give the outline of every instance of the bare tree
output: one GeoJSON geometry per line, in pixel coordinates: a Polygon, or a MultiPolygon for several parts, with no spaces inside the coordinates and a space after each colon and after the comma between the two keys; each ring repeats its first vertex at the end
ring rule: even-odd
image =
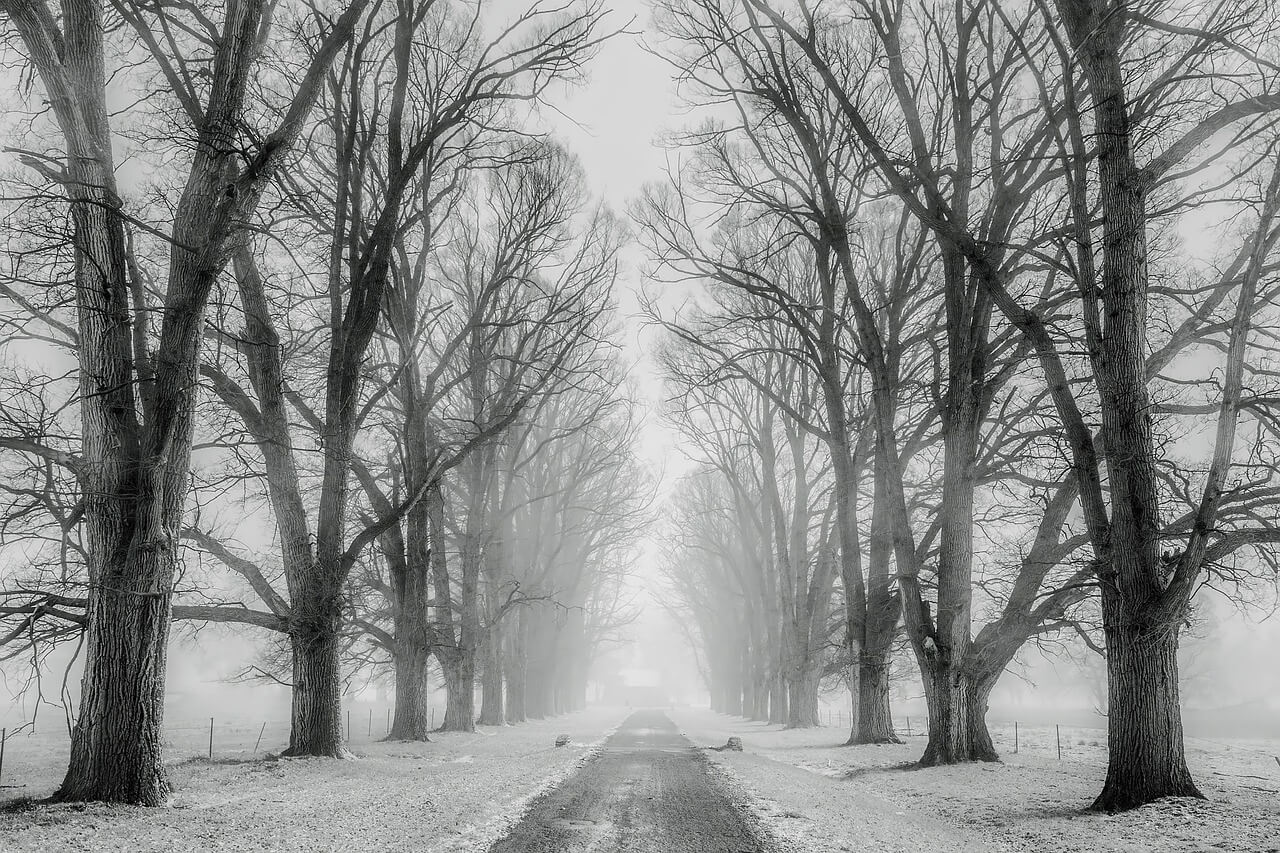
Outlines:
{"type": "MultiPolygon", "coordinates": [[[[470,159],[498,133],[502,103],[538,98],[551,80],[574,75],[598,44],[599,11],[592,7],[573,13],[533,6],[490,42],[478,42],[468,25],[459,29],[456,13],[434,3],[405,0],[366,27],[328,79],[326,131],[312,136],[307,154],[315,166],[284,186],[284,200],[303,215],[303,245],[314,246],[321,263],[304,271],[314,277],[321,312],[316,326],[302,332],[310,341],[319,329],[325,344],[310,365],[320,378],[313,396],[286,380],[277,320],[272,312],[257,254],[245,244],[236,256],[236,280],[247,333],[226,338],[242,359],[247,385],[214,364],[204,370],[219,397],[239,419],[261,453],[266,488],[281,539],[287,597],[266,583],[266,572],[236,556],[224,562],[247,578],[272,612],[284,619],[292,653],[293,723],[289,754],[344,755],[340,710],[343,597],[349,575],[365,551],[416,509],[431,504],[433,477],[399,480],[407,486],[393,502],[383,501],[360,524],[352,525],[352,474],[361,474],[360,435],[375,405],[412,366],[406,360],[371,384],[369,355],[382,316],[405,321],[389,304],[405,304],[423,274],[406,261],[407,245],[428,254],[440,239],[437,221],[470,159]],[[314,508],[307,502],[294,451],[294,434],[307,429],[319,438],[322,450],[314,508]],[[385,84],[389,99],[373,94],[385,84]]],[[[446,452],[414,443],[430,472],[446,452]]],[[[416,341],[403,357],[418,357],[416,341]]]]}
{"type": "Polygon", "coordinates": [[[262,134],[247,127],[246,114],[256,57],[271,44],[270,18],[264,2],[228,2],[220,26],[206,20],[213,58],[198,84],[175,45],[146,39],[154,15],[169,15],[122,2],[118,11],[140,36],[188,121],[195,140],[180,197],[173,200],[172,220],[159,228],[170,247],[158,340],[150,350],[145,319],[135,315],[135,298],[143,285],[133,274],[126,234],[127,217],[117,187],[107,97],[108,68],[104,2],[66,4],[59,19],[42,0],[13,0],[0,5],[42,87],[63,142],[58,154],[28,160],[63,191],[72,222],[82,445],[74,466],[83,494],[88,587],[85,670],[68,774],[57,796],[155,805],[168,801],[169,789],[160,754],[164,672],[177,547],[186,493],[203,316],[210,293],[244,224],[252,219],[259,199],[307,121],[331,61],[350,36],[365,4],[356,1],[334,22],[323,21],[310,61],[275,127],[262,134]]]}
{"type": "MultiPolygon", "coordinates": [[[[1207,559],[1270,540],[1264,529],[1227,534],[1214,526],[1223,501],[1239,416],[1248,328],[1275,236],[1271,190],[1259,194],[1256,225],[1218,283],[1199,289],[1167,345],[1174,353],[1213,338],[1227,353],[1214,450],[1180,548],[1162,555],[1161,542],[1170,532],[1161,507],[1159,448],[1153,431],[1151,387],[1167,364],[1162,346],[1149,356],[1150,316],[1157,303],[1149,280],[1151,226],[1206,199],[1201,188],[1189,188],[1179,200],[1175,185],[1202,173],[1207,160],[1229,164],[1212,186],[1233,186],[1258,166],[1249,146],[1280,106],[1263,46],[1276,25],[1272,13],[1260,5],[1193,4],[1176,26],[1161,19],[1161,10],[1083,2],[1036,6],[1015,22],[996,4],[960,4],[961,20],[977,37],[1007,45],[1004,54],[1035,80],[1039,110],[1027,136],[1044,155],[1033,158],[993,148],[990,160],[1004,174],[1043,173],[1033,184],[1046,188],[1061,220],[1040,223],[1015,244],[994,242],[973,227],[939,178],[925,138],[912,137],[910,157],[896,155],[896,142],[880,132],[880,112],[850,75],[859,52],[850,29],[806,8],[796,22],[765,3],[750,5],[790,40],[833,93],[888,188],[962,258],[973,280],[1033,350],[1057,413],[1087,525],[1093,573],[1102,594],[1110,683],[1109,771],[1097,808],[1123,810],[1169,794],[1199,795],[1185,764],[1178,704],[1177,631],[1207,559]],[[1023,259],[1042,258],[1045,247],[1058,247],[1048,283],[1059,288],[1049,304],[1068,299],[1079,332],[1063,342],[1043,305],[1028,305],[1017,285],[1023,259]],[[1084,387],[1072,383],[1074,341],[1085,342],[1084,387]],[[1231,295],[1236,301],[1233,321],[1209,320],[1231,295]],[[1096,432],[1086,418],[1092,394],[1101,418],[1096,432]],[[1206,149],[1230,156],[1195,161],[1206,149]],[[1225,74],[1234,80],[1225,91],[1213,85],[1225,74]],[[1157,193],[1167,194],[1156,213],[1150,207],[1157,193]]],[[[868,8],[873,33],[888,61],[897,104],[909,117],[915,94],[897,41],[905,5],[868,8]]],[[[924,93],[928,111],[946,105],[948,99],[924,93]]]]}

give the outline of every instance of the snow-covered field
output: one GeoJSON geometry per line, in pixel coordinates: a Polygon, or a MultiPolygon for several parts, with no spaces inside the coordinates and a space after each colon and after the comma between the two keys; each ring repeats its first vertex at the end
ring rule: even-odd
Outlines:
{"type": "Polygon", "coordinates": [[[791,731],[696,709],[680,709],[671,714],[684,733],[699,746],[721,745],[731,734],[743,738],[744,752],[709,753],[717,772],[763,827],[797,853],[874,849],[886,853],[1020,851],[1032,853],[1221,853],[1275,853],[1280,850],[1280,768],[1273,756],[1280,755],[1280,741],[1188,741],[1188,761],[1207,800],[1169,800],[1117,816],[1084,813],[1105,776],[1105,732],[1062,727],[1063,759],[1058,761],[1054,727],[1019,729],[1019,753],[1013,754],[1013,727],[994,726],[993,736],[1005,759],[1000,763],[920,770],[903,769],[923,751],[924,738],[916,736],[901,746],[840,747],[848,732],[833,727],[791,731]]]}
{"type": "MultiPolygon", "coordinates": [[[[791,731],[687,707],[667,712],[697,746],[721,745],[731,734],[743,738],[745,752],[707,752],[713,772],[752,820],[787,853],[876,850],[880,853],[1068,853],[1280,853],[1280,741],[1188,741],[1189,760],[1208,801],[1165,801],[1127,814],[1108,816],[1083,812],[1104,777],[1105,733],[1092,729],[1062,727],[1063,760],[1058,760],[1054,727],[1019,727],[1019,753],[1013,753],[1013,726],[993,729],[1004,762],[927,770],[903,769],[924,747],[919,735],[900,746],[840,747],[847,732],[836,727],[791,731]]],[[[533,797],[571,773],[630,712],[623,708],[594,708],[571,716],[467,734],[438,735],[432,744],[356,742],[354,760],[254,760],[249,746],[214,762],[186,757],[171,767],[177,795],[173,807],[152,810],[84,804],[0,811],[0,851],[426,851],[436,853],[482,852],[516,820],[533,797]],[[572,735],[571,746],[556,750],[553,739],[562,732],[572,735]]],[[[4,768],[4,783],[0,801],[48,795],[59,781],[65,750],[39,749],[40,739],[11,741],[4,768]]],[[[175,759],[198,752],[195,733],[174,746],[175,759]]]]}
{"type": "MultiPolygon", "coordinates": [[[[171,766],[176,798],[172,808],[144,809],[98,805],[45,806],[0,812],[0,851],[256,851],[408,851],[438,853],[485,850],[519,816],[530,799],[571,772],[630,711],[623,708],[593,708],[576,714],[509,727],[483,729],[476,734],[438,734],[427,744],[356,742],[354,760],[185,760],[171,766]],[[572,736],[570,746],[555,749],[554,740],[560,732],[572,736]]],[[[0,801],[49,795],[59,781],[66,752],[46,750],[43,763],[29,746],[6,755],[5,781],[23,780],[27,787],[0,789],[0,801]]]]}

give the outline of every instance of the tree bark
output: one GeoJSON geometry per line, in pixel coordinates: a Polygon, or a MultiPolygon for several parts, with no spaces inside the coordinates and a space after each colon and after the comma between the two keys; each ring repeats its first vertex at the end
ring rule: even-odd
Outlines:
{"type": "Polygon", "coordinates": [[[771,724],[786,725],[789,721],[788,684],[779,665],[770,679],[770,690],[768,720],[771,724]]]}
{"type": "Polygon", "coordinates": [[[342,735],[341,698],[340,694],[341,676],[339,640],[337,631],[340,615],[335,606],[327,619],[309,619],[291,626],[290,635],[293,679],[290,744],[283,754],[290,756],[320,756],[342,758],[349,757],[342,735]]]}
{"type": "Polygon", "coordinates": [[[504,725],[506,721],[503,684],[503,661],[502,646],[503,640],[499,619],[491,614],[491,622],[485,627],[483,644],[484,660],[481,676],[481,709],[478,722],[483,725],[504,725]]]}
{"type": "MultiPolygon", "coordinates": [[[[1161,798],[1174,796],[1203,798],[1186,764],[1180,706],[1177,658],[1178,632],[1166,626],[1140,627],[1113,613],[1106,626],[1108,694],[1108,770],[1103,789],[1092,808],[1109,812],[1131,809],[1161,798]]],[[[1104,609],[1119,607],[1115,592],[1104,596],[1104,609]]]]}
{"type": "Polygon", "coordinates": [[[449,650],[437,655],[442,667],[446,689],[446,708],[443,721],[438,731],[475,732],[474,687],[475,678],[474,657],[461,654],[456,650],[449,650]]]}
{"type": "Polygon", "coordinates": [[[890,674],[889,655],[887,651],[876,653],[868,652],[861,656],[857,665],[859,670],[857,696],[857,709],[856,724],[851,735],[850,744],[873,744],[900,743],[895,731],[889,701],[890,674]]]}
{"type": "Polygon", "coordinates": [[[786,724],[788,728],[807,728],[819,725],[818,696],[821,675],[819,663],[815,660],[809,658],[799,667],[792,670],[788,685],[788,703],[786,724]]]}
{"type": "Polygon", "coordinates": [[[925,693],[930,695],[929,742],[919,763],[924,767],[944,765],[973,761],[998,761],[999,757],[994,748],[985,721],[988,697],[994,681],[983,682],[956,668],[939,667],[924,676],[929,680],[925,693]]]}
{"type": "Polygon", "coordinates": [[[877,463],[874,467],[873,505],[868,556],[868,579],[860,648],[856,660],[858,671],[855,724],[851,728],[850,744],[900,743],[894,728],[889,698],[891,649],[901,610],[901,599],[892,589],[892,558],[893,548],[888,488],[884,478],[885,465],[877,463]]]}
{"type": "Polygon", "coordinates": [[[506,711],[506,722],[511,723],[518,723],[527,721],[527,701],[526,694],[528,643],[528,625],[529,613],[527,607],[521,607],[517,617],[516,630],[512,632],[504,660],[504,668],[507,694],[506,711]]]}
{"type": "Polygon", "coordinates": [[[431,721],[430,716],[429,648],[419,643],[401,639],[401,633],[398,628],[395,656],[395,699],[392,725],[387,740],[428,741],[431,721]]]}
{"type": "MultiPolygon", "coordinates": [[[[161,754],[165,663],[169,618],[169,597],[145,593],[142,589],[123,589],[113,585],[95,589],[90,599],[80,714],[73,733],[70,766],[55,799],[72,801],[97,800],[159,806],[169,801],[170,789],[161,754]]],[[[171,559],[172,554],[164,551],[154,554],[154,559],[171,559]]]]}

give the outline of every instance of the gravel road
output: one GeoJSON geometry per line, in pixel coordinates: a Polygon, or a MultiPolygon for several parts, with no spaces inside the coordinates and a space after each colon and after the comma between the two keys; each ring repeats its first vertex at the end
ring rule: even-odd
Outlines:
{"type": "Polygon", "coordinates": [[[727,795],[708,774],[706,761],[663,712],[650,710],[633,713],[603,747],[600,754],[557,787],[537,799],[509,833],[490,848],[490,853],[613,853],[765,853],[766,848],[748,828],[727,795]]]}

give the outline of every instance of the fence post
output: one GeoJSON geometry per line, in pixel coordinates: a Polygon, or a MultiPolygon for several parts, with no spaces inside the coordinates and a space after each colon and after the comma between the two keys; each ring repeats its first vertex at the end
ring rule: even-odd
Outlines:
{"type": "Polygon", "coordinates": [[[1019,751],[1019,725],[1017,721],[1015,721],[1015,746],[1014,751],[1016,755],[1019,751]]]}
{"type": "Polygon", "coordinates": [[[1060,726],[1055,723],[1055,730],[1057,741],[1057,745],[1058,759],[1061,760],[1062,758],[1062,748],[1060,734],[1060,726]]]}
{"type": "Polygon", "coordinates": [[[387,707],[386,712],[386,731],[389,736],[391,728],[391,709],[387,707]]]}
{"type": "Polygon", "coordinates": [[[351,740],[351,712],[348,708],[347,715],[347,741],[350,742],[351,740]]]}
{"type": "Polygon", "coordinates": [[[0,781],[2,781],[3,775],[3,763],[5,747],[5,743],[7,739],[7,729],[0,729],[0,781]]]}
{"type": "Polygon", "coordinates": [[[208,752],[208,758],[212,760],[213,750],[214,724],[214,719],[212,716],[210,719],[209,741],[208,752]]]}
{"type": "Polygon", "coordinates": [[[370,706],[368,714],[368,735],[371,740],[372,737],[372,724],[373,710],[370,706]]]}

